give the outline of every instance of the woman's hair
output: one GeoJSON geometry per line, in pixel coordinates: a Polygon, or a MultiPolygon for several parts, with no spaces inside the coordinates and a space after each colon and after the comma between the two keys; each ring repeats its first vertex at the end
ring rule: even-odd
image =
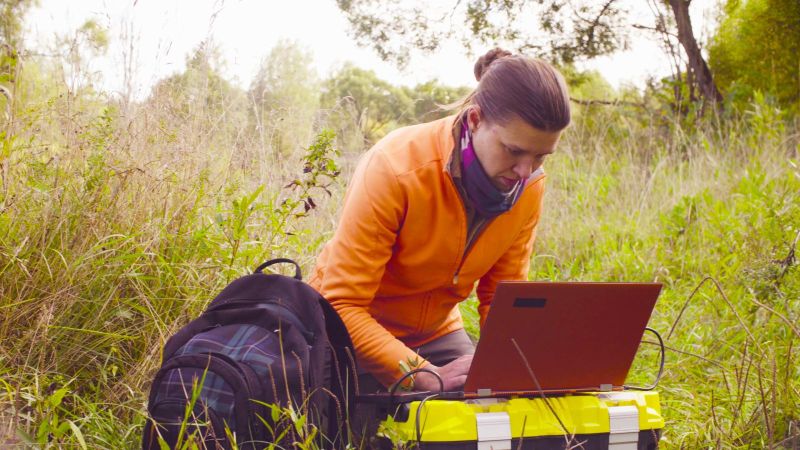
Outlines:
{"type": "Polygon", "coordinates": [[[483,118],[494,123],[503,123],[517,116],[535,128],[545,131],[560,131],[570,124],[570,107],[568,90],[564,78],[553,66],[539,59],[513,54],[503,49],[495,48],[479,58],[474,67],[475,76],[479,83],[477,87],[462,103],[462,112],[472,105],[479,106],[483,118]]]}

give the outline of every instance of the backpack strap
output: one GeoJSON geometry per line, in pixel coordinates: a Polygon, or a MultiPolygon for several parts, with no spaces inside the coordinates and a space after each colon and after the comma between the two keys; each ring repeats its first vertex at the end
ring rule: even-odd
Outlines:
{"type": "MultiPolygon", "coordinates": [[[[343,322],[338,314],[326,299],[319,297],[319,303],[324,315],[327,335],[332,352],[328,375],[330,380],[331,389],[335,396],[344,401],[344,415],[353,414],[355,405],[355,377],[357,377],[357,368],[355,364],[352,341],[343,322]]],[[[328,430],[338,430],[341,437],[347,436],[347,420],[337,424],[337,416],[331,411],[329,417],[328,430]]]]}
{"type": "Polygon", "coordinates": [[[276,258],[260,264],[255,270],[254,273],[262,273],[264,269],[275,264],[282,263],[288,263],[292,264],[296,267],[294,278],[298,280],[302,280],[302,274],[301,269],[298,263],[293,260],[286,258],[276,258]]]}

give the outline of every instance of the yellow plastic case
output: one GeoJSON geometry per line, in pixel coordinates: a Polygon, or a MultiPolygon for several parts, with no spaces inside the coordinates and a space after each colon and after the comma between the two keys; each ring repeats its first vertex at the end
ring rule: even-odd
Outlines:
{"type": "Polygon", "coordinates": [[[644,450],[657,449],[661,430],[664,425],[657,392],[634,392],[630,391],[580,394],[543,398],[528,398],[461,400],[440,400],[414,401],[399,406],[393,415],[381,424],[380,433],[386,447],[397,447],[403,444],[419,444],[414,448],[429,449],[471,448],[479,450],[577,448],[585,449],[644,450]],[[417,429],[417,417],[420,425],[417,429]]]}

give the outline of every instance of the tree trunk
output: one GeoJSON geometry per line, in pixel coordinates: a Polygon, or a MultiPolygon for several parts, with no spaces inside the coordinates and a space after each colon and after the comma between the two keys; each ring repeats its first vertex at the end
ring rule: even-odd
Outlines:
{"type": "Polygon", "coordinates": [[[674,15],[678,31],[678,39],[687,54],[689,67],[691,71],[694,75],[694,79],[699,87],[700,92],[706,103],[720,104],[723,99],[714,81],[710,70],[700,51],[693,33],[692,27],[689,15],[689,6],[692,0],[668,0],[674,15]]]}

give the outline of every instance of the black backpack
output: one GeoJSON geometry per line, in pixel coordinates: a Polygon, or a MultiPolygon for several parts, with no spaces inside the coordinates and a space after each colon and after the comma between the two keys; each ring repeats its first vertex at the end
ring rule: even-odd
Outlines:
{"type": "Polygon", "coordinates": [[[262,449],[276,442],[278,448],[292,448],[294,442],[316,442],[319,448],[341,447],[348,441],[345,417],[352,411],[354,387],[353,381],[356,371],[350,338],[339,316],[319,293],[302,281],[300,267],[290,259],[275,259],[262,264],[251,274],[233,281],[210,304],[200,317],[190,322],[167,341],[163,350],[162,365],[154,378],[149,395],[148,410],[150,417],[145,427],[142,447],[146,450],[160,448],[159,437],[171,448],[181,447],[187,440],[201,443],[201,447],[231,449],[234,438],[238,449],[262,449]],[[264,268],[276,263],[292,263],[297,269],[294,277],[261,273],[264,268]],[[315,434],[305,432],[314,429],[303,424],[313,424],[319,432],[315,434]]]}

